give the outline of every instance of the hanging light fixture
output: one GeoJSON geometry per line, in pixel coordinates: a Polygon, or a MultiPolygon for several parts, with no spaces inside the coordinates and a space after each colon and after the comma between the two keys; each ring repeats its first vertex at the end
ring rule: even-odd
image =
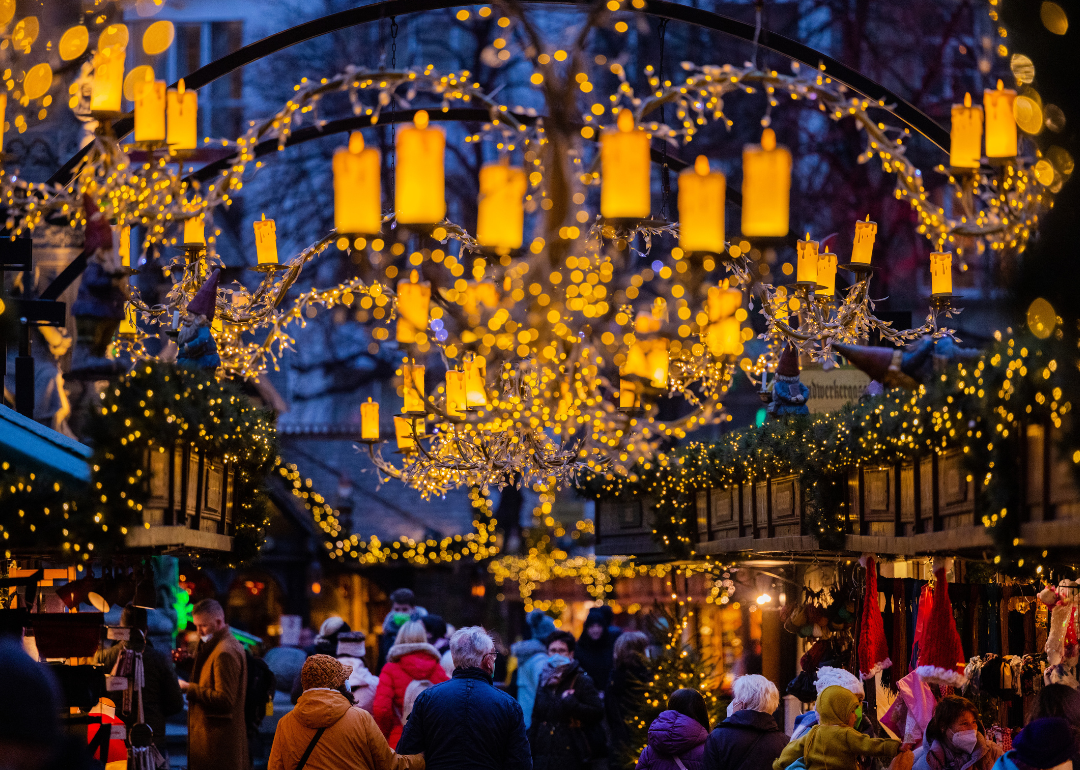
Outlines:
{"type": "Polygon", "coordinates": [[[445,135],[440,129],[429,126],[429,116],[426,110],[417,110],[413,124],[397,131],[396,150],[395,210],[398,223],[423,228],[430,228],[444,219],[446,214],[444,165],[445,135]]]}
{"type": "Polygon", "coordinates": [[[721,172],[711,172],[708,159],[702,155],[698,155],[693,166],[680,173],[678,181],[679,247],[687,252],[722,253],[725,248],[725,210],[726,178],[721,172]]]}
{"type": "Polygon", "coordinates": [[[747,237],[783,237],[788,233],[792,158],[789,148],[777,145],[774,130],[767,127],[763,132],[760,145],[745,145],[743,153],[743,179],[742,234],[747,237]]]}

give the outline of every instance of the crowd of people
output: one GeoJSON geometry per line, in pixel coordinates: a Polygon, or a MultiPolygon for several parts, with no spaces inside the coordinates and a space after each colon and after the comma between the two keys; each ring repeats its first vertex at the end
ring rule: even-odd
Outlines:
{"type": "MultiPolygon", "coordinates": [[[[863,681],[841,668],[822,666],[817,670],[815,707],[799,716],[789,736],[777,720],[781,696],[775,684],[757,673],[735,677],[726,716],[715,722],[700,691],[687,688],[674,691],[648,729],[647,742],[639,754],[630,725],[649,673],[649,636],[614,628],[609,608],[592,609],[578,638],[537,610],[527,615],[528,638],[505,650],[481,626],[451,629],[444,620],[419,608],[410,590],[392,593],[392,608],[381,628],[378,677],[365,666],[366,638],[337,617],[324,622],[293,684],[294,707],[277,722],[269,757],[269,770],[440,770],[452,768],[543,770],[803,770],[1072,770],[1080,755],[1080,692],[1061,683],[1043,687],[1027,723],[1006,752],[986,735],[977,706],[964,697],[944,693],[927,712],[925,723],[891,739],[867,706],[863,681]]],[[[169,767],[163,739],[165,717],[181,709],[180,692],[188,705],[188,767],[194,770],[241,770],[250,766],[248,735],[251,720],[249,671],[257,665],[231,634],[219,603],[206,599],[193,609],[199,643],[188,679],[173,677],[165,656],[134,639],[98,654],[105,666],[136,644],[145,657],[145,720],[153,728],[157,767],[169,767]]],[[[0,666],[11,704],[33,702],[35,709],[8,708],[0,722],[0,768],[26,770],[92,767],[69,741],[58,740],[56,686],[47,668],[33,663],[18,644],[0,644],[0,666]]],[[[128,607],[122,624],[145,631],[145,612],[128,607]]],[[[119,708],[117,714],[130,724],[135,714],[119,708]]]]}

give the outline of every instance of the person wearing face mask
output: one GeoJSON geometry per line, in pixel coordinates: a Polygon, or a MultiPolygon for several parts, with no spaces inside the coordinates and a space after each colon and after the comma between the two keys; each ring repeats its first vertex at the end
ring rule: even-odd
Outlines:
{"type": "Polygon", "coordinates": [[[780,728],[772,715],[779,706],[779,691],[773,683],[762,675],[744,675],[734,680],[733,687],[733,698],[727,710],[727,718],[712,731],[705,743],[704,770],[769,770],[788,743],[788,737],[780,728]]]}
{"type": "Polygon", "coordinates": [[[979,728],[977,707],[970,701],[958,696],[950,695],[942,699],[935,708],[933,716],[926,728],[923,744],[915,754],[913,770],[990,770],[1003,752],[996,744],[987,740],[979,728]]]}
{"type": "Polygon", "coordinates": [[[186,694],[188,703],[188,767],[192,770],[242,770],[249,767],[247,733],[245,714],[246,660],[243,649],[225,622],[223,608],[216,600],[207,599],[197,603],[193,609],[193,620],[200,638],[195,656],[191,682],[179,680],[180,689],[186,694]]]}
{"type": "Polygon", "coordinates": [[[1073,757],[1077,752],[1077,742],[1068,720],[1061,717],[1042,717],[1031,721],[1020,733],[1014,741],[1012,750],[1000,757],[994,766],[994,770],[1075,770],[1073,757]]]}
{"type": "Polygon", "coordinates": [[[575,640],[569,632],[557,631],[546,639],[549,658],[542,671],[529,730],[529,738],[534,770],[585,770],[594,761],[607,756],[607,746],[602,724],[604,714],[603,703],[595,683],[575,659],[575,640]]]}

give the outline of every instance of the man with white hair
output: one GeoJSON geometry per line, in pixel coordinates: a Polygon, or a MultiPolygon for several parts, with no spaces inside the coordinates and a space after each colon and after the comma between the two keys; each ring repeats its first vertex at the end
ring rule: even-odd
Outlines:
{"type": "Polygon", "coordinates": [[[452,679],[427,689],[417,697],[396,748],[399,754],[424,754],[427,770],[443,770],[462,768],[493,770],[532,770],[532,760],[521,707],[512,697],[494,687],[492,678],[497,654],[493,640],[483,628],[475,626],[460,629],[450,638],[450,650],[454,665],[452,679]]]}
{"type": "Polygon", "coordinates": [[[778,758],[789,741],[788,736],[780,730],[773,716],[779,705],[779,692],[776,686],[764,676],[754,674],[738,677],[733,683],[733,698],[727,712],[727,718],[715,728],[706,741],[703,762],[705,770],[771,770],[773,761],[778,758]]]}

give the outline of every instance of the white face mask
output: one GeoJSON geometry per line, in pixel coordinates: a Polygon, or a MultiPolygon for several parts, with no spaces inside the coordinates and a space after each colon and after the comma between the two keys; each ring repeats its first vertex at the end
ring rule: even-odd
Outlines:
{"type": "Polygon", "coordinates": [[[733,700],[727,708],[727,716],[730,717],[736,711],[741,710],[744,708],[743,704],[737,701],[733,700]]]}
{"type": "Polygon", "coordinates": [[[206,634],[208,635],[201,636],[200,639],[203,643],[208,643],[211,639],[213,635],[214,634],[206,634]]]}
{"type": "Polygon", "coordinates": [[[976,729],[971,730],[957,731],[948,731],[948,737],[953,746],[967,754],[971,754],[974,750],[977,744],[978,738],[978,733],[976,729]]]}

